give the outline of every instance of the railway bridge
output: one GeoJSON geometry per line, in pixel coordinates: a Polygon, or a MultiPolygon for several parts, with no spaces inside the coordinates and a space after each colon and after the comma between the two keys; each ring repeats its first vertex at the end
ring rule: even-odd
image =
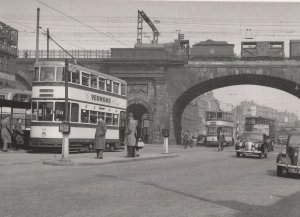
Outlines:
{"type": "MultiPolygon", "coordinates": [[[[204,93],[218,88],[235,85],[248,84],[258,85],[275,88],[289,93],[299,98],[300,96],[300,61],[287,60],[279,61],[220,61],[216,62],[210,61],[185,61],[177,59],[133,59],[101,58],[84,58],[77,60],[82,64],[87,67],[121,78],[128,82],[128,110],[135,114],[135,118],[140,120],[145,130],[144,134],[146,135],[149,142],[158,142],[162,141],[162,136],[161,131],[164,127],[170,129],[171,139],[179,143],[181,140],[181,117],[184,110],[188,103],[196,97],[204,93]]],[[[33,67],[34,59],[28,58],[20,58],[18,61],[18,69],[33,77],[33,67]]]]}

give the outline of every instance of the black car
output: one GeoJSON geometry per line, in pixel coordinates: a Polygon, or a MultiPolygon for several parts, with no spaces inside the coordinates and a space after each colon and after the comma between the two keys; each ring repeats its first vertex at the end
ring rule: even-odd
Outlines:
{"type": "Polygon", "coordinates": [[[261,158],[263,157],[267,158],[267,145],[264,139],[263,133],[255,132],[244,132],[242,135],[242,136],[236,145],[236,155],[237,157],[249,155],[258,155],[260,159],[261,158]]]}
{"type": "Polygon", "coordinates": [[[296,133],[291,133],[288,137],[287,143],[286,144],[286,148],[280,151],[282,152],[277,155],[276,163],[277,161],[277,176],[282,176],[284,171],[286,174],[293,173],[300,173],[300,161],[299,157],[300,151],[300,133],[298,132],[294,132],[296,133]]]}

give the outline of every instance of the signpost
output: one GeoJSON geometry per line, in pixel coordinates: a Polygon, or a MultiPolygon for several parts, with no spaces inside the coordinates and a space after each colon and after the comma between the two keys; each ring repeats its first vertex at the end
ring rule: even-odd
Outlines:
{"type": "Polygon", "coordinates": [[[68,59],[65,59],[65,100],[65,115],[63,123],[62,122],[59,126],[59,132],[62,132],[63,136],[62,147],[62,159],[60,160],[68,160],[69,154],[69,138],[70,128],[69,117],[68,98],[68,81],[69,67],[69,63],[68,59]]]}
{"type": "Polygon", "coordinates": [[[163,154],[168,154],[169,153],[168,150],[168,144],[169,130],[167,129],[162,129],[162,134],[164,138],[164,150],[163,154]]]}

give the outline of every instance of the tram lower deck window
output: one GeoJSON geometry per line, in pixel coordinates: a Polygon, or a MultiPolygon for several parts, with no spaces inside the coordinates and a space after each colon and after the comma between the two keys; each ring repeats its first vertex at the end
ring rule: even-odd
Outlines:
{"type": "Polygon", "coordinates": [[[89,121],[89,111],[87,110],[82,109],[81,112],[81,122],[86,123],[90,122],[89,121]]]}
{"type": "Polygon", "coordinates": [[[107,125],[112,125],[112,113],[106,113],[106,120],[105,120],[107,125]]]}
{"type": "Polygon", "coordinates": [[[38,121],[52,121],[53,119],[53,102],[38,102],[38,121]]]}

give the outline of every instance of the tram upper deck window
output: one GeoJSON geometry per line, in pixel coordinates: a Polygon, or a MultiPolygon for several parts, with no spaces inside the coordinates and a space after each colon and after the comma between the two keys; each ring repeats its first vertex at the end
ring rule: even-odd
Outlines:
{"type": "Polygon", "coordinates": [[[100,77],[99,76],[98,81],[99,89],[101,90],[105,90],[105,79],[100,77]]]}
{"type": "Polygon", "coordinates": [[[35,67],[34,70],[34,81],[39,81],[40,80],[39,77],[39,67],[35,67]]]}
{"type": "Polygon", "coordinates": [[[53,102],[39,102],[38,105],[38,121],[53,121],[53,102]]]}
{"type": "Polygon", "coordinates": [[[97,88],[97,76],[92,74],[91,77],[91,87],[93,88],[97,88]]]}
{"type": "Polygon", "coordinates": [[[119,88],[120,84],[116,82],[113,82],[113,93],[118,94],[119,94],[119,88]]]}
{"type": "Polygon", "coordinates": [[[112,92],[112,81],[110,80],[106,80],[106,91],[111,92],[112,92]]]}
{"type": "Polygon", "coordinates": [[[72,75],[71,79],[72,83],[74,83],[79,84],[80,82],[80,72],[81,71],[77,70],[76,71],[71,73],[71,77],[72,75]]]}
{"type": "Polygon", "coordinates": [[[86,86],[90,86],[90,83],[91,75],[87,73],[83,72],[82,73],[82,78],[81,76],[82,80],[82,85],[86,86]]]}
{"type": "Polygon", "coordinates": [[[65,79],[64,78],[65,76],[64,67],[57,67],[56,72],[56,81],[64,81],[65,79]]]}
{"type": "Polygon", "coordinates": [[[223,113],[221,112],[217,112],[217,117],[218,119],[222,119],[223,117],[223,113]]]}
{"type": "Polygon", "coordinates": [[[6,95],[4,94],[0,94],[0,99],[6,99],[6,95]]]}
{"type": "Polygon", "coordinates": [[[41,67],[40,76],[40,81],[54,81],[55,75],[55,67],[41,67]]]}
{"type": "Polygon", "coordinates": [[[126,95],[126,85],[125,84],[121,84],[121,95],[126,95]]]}

